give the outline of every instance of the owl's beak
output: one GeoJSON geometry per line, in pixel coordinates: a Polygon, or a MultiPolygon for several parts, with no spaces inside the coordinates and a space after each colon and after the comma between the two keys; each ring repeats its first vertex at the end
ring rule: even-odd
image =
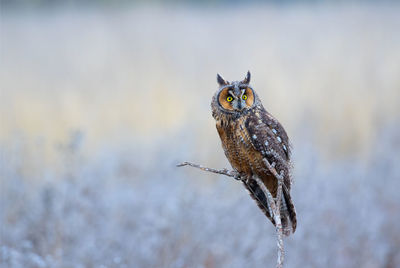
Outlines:
{"type": "Polygon", "coordinates": [[[237,105],[236,109],[240,111],[242,111],[244,109],[245,105],[244,106],[240,100],[237,104],[237,105]]]}

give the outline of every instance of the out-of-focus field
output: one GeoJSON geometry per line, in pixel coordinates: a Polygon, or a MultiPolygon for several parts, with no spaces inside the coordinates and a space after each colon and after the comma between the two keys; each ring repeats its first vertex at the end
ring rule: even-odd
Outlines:
{"type": "Polygon", "coordinates": [[[118,9],[52,10],[28,11],[2,10],[0,39],[0,169],[0,267],[272,267],[275,262],[276,252],[273,226],[262,214],[240,184],[230,179],[173,166],[178,162],[188,160],[214,167],[229,167],[221,148],[210,110],[211,98],[217,87],[215,73],[220,72],[227,80],[242,79],[248,69],[252,72],[252,83],[267,109],[281,121],[292,138],[294,149],[294,177],[293,196],[299,215],[299,226],[295,234],[286,239],[286,267],[400,267],[400,194],[400,22],[398,5],[300,6],[267,6],[224,8],[171,8],[149,7],[118,9]]]}

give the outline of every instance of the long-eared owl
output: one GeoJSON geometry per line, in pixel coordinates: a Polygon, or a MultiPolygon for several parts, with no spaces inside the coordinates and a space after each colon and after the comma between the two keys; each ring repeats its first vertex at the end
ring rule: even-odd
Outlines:
{"type": "Polygon", "coordinates": [[[275,169],[277,174],[283,175],[283,182],[281,202],[281,220],[284,232],[287,235],[295,231],[297,223],[295,208],[290,195],[291,183],[292,185],[289,139],[283,127],[272,115],[265,110],[258,96],[250,84],[250,72],[248,72],[244,80],[229,82],[225,80],[218,74],[217,79],[219,88],[213,97],[211,105],[212,109],[212,115],[216,121],[216,127],[220,137],[225,154],[233,168],[239,173],[246,188],[259,207],[275,226],[275,221],[270,214],[268,201],[257,181],[261,181],[275,198],[277,194],[277,179],[272,173],[264,161],[268,161],[271,167],[275,169]]]}

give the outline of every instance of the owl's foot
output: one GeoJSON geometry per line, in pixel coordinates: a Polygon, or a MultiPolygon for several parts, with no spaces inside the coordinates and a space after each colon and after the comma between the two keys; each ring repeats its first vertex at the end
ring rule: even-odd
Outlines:
{"type": "Polygon", "coordinates": [[[241,177],[240,173],[235,170],[231,170],[230,172],[229,170],[230,176],[231,176],[236,180],[237,180],[241,181],[242,179],[242,175],[241,177]]]}

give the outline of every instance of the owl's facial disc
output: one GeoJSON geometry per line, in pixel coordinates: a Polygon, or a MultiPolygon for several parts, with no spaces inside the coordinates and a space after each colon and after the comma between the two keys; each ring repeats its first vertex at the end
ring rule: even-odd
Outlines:
{"type": "Polygon", "coordinates": [[[251,108],[254,103],[254,94],[251,88],[247,86],[243,87],[239,87],[238,85],[228,86],[223,88],[220,92],[218,98],[219,103],[221,107],[225,110],[233,112],[240,112],[246,109],[251,108]]]}

